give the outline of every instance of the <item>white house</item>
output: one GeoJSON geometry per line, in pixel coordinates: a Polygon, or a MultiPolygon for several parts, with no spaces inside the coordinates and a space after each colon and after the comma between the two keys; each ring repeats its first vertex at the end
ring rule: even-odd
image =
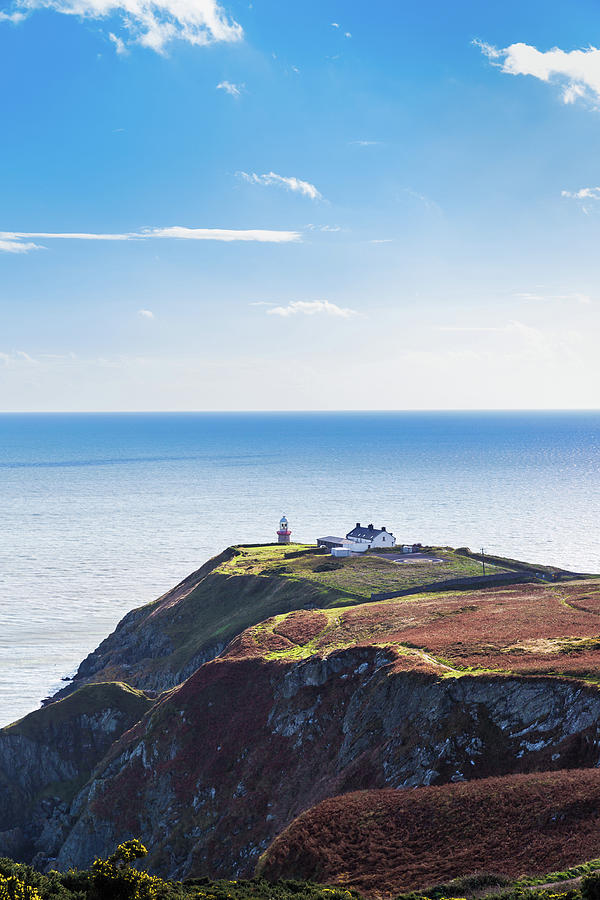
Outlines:
{"type": "Polygon", "coordinates": [[[317,539],[317,546],[331,550],[331,555],[342,556],[364,552],[371,548],[382,548],[395,546],[395,536],[384,527],[376,530],[371,523],[367,527],[363,527],[357,522],[356,527],[348,533],[346,537],[328,536],[317,539]]]}
{"type": "Polygon", "coordinates": [[[370,548],[391,547],[395,545],[395,536],[383,526],[379,529],[375,529],[372,523],[363,528],[360,523],[356,523],[356,527],[346,534],[346,541],[351,542],[357,545],[356,549],[361,550],[370,548]]]}

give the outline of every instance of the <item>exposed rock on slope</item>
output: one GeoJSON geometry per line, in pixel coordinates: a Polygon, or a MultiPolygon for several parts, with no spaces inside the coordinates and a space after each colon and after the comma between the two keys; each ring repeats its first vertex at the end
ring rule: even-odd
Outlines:
{"type": "Polygon", "coordinates": [[[515,879],[523,873],[546,874],[549,865],[556,870],[573,866],[600,854],[600,773],[597,769],[510,776],[404,792],[386,790],[358,792],[326,800],[299,817],[277,838],[261,860],[257,871],[270,879],[295,878],[356,888],[368,897],[387,897],[476,872],[492,872],[515,879]]]}
{"type": "MultiPolygon", "coordinates": [[[[53,867],[87,866],[95,856],[109,854],[117,843],[136,835],[151,849],[150,866],[163,875],[247,875],[272,840],[302,811],[336,795],[363,789],[397,788],[449,783],[524,772],[594,766],[600,762],[600,582],[531,585],[360,603],[370,586],[429,577],[372,557],[328,562],[305,553],[289,561],[284,548],[229,549],[159,600],[129,615],[115,632],[81,667],[78,682],[125,675],[134,684],[153,690],[171,687],[150,708],[145,697],[128,721],[71,772],[67,748],[59,749],[61,711],[104,686],[91,686],[29,718],[48,716],[48,738],[31,764],[32,779],[37,765],[57,768],[64,795],[46,782],[20,785],[13,797],[7,787],[14,821],[18,822],[27,839],[20,839],[18,855],[53,867]],[[23,818],[14,820],[25,797],[30,808],[23,818]],[[39,803],[40,795],[59,798],[46,809],[39,803]],[[233,639],[217,659],[210,659],[231,636],[233,639]]],[[[90,744],[88,719],[74,720],[72,744],[90,744]]],[[[466,564],[446,552],[448,568],[466,564]]]]}
{"type": "Polygon", "coordinates": [[[479,563],[447,550],[438,552],[439,563],[433,565],[405,564],[401,566],[375,555],[331,562],[309,547],[299,551],[297,547],[262,545],[257,547],[231,547],[212,559],[159,599],[129,613],[110,636],[81,664],[74,681],[57,696],[64,696],[83,683],[121,680],[143,690],[160,692],[179,684],[205,662],[215,658],[236,635],[271,616],[294,610],[346,606],[363,602],[375,590],[401,589],[456,576],[472,575],[479,572],[479,563]]]}
{"type": "Polygon", "coordinates": [[[404,659],[396,662],[394,651],[364,647],[333,652],[330,656],[288,663],[225,657],[206,665],[154,709],[143,730],[124,740],[74,806],[80,816],[59,854],[57,866],[85,865],[95,853],[107,853],[114,844],[135,833],[154,850],[150,863],[159,871],[180,877],[194,873],[225,876],[250,873],[259,855],[294,816],[328,796],[367,787],[405,787],[522,771],[596,765],[599,761],[600,693],[593,687],[550,679],[475,677],[440,679],[438,675],[406,671],[404,659]]]}
{"type": "Polygon", "coordinates": [[[41,842],[46,854],[57,852],[71,820],[67,814],[70,802],[117,739],[140,719],[153,703],[147,697],[123,684],[111,683],[84,687],[63,701],[32,713],[16,723],[0,730],[0,856],[13,855],[19,858],[32,858],[41,842]]]}
{"type": "Polygon", "coordinates": [[[323,590],[320,586],[305,580],[290,580],[276,575],[232,574],[220,570],[220,566],[240,553],[234,548],[230,548],[206,564],[156,601],[134,610],[125,616],[111,635],[83,661],[72,683],[62,690],[57,697],[66,695],[84,683],[121,680],[146,691],[161,692],[181,683],[205,662],[215,658],[232,638],[248,627],[272,615],[300,608],[312,608],[331,603],[344,595],[344,591],[323,590]]]}

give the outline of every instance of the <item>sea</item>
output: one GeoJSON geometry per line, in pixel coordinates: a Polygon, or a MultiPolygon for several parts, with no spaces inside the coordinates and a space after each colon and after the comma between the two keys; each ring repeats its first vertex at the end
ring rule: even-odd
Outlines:
{"type": "Polygon", "coordinates": [[[600,412],[407,412],[321,413],[10,414],[0,415],[0,725],[8,724],[38,707],[132,608],[153,600],[229,544],[274,541],[281,514],[288,517],[293,540],[313,542],[318,536],[344,534],[358,522],[388,527],[400,542],[461,546],[587,572],[600,572],[600,412]]]}

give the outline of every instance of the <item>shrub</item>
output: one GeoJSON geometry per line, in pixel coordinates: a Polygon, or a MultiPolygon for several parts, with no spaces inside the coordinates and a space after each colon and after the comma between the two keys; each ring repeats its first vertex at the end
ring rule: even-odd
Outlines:
{"type": "Polygon", "coordinates": [[[41,900],[41,897],[35,888],[26,884],[15,876],[5,877],[0,874],[0,900],[41,900]]]}
{"type": "Polygon", "coordinates": [[[600,874],[593,873],[586,876],[582,879],[581,886],[581,893],[584,899],[585,900],[600,900],[600,874]]]}

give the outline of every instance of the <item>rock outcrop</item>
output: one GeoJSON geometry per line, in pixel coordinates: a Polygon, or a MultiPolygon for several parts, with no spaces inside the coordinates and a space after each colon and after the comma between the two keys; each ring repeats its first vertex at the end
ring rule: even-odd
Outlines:
{"type": "Polygon", "coordinates": [[[74,824],[53,866],[81,865],[135,833],[152,849],[150,863],[159,872],[180,878],[197,872],[222,877],[250,874],[260,855],[279,832],[302,811],[327,797],[363,788],[403,788],[507,774],[597,765],[600,760],[600,695],[595,687],[545,678],[507,677],[468,677],[449,679],[397,669],[394,652],[370,648],[356,648],[293,663],[222,658],[206,665],[154,709],[141,728],[125,738],[72,805],[74,824]]]}
{"type": "Polygon", "coordinates": [[[142,717],[153,703],[147,697],[123,684],[112,683],[87,686],[64,700],[29,715],[12,725],[0,730],[0,856],[12,856],[19,859],[32,859],[41,847],[46,855],[58,852],[71,823],[69,809],[72,800],[89,778],[93,770],[119,738],[142,717]]]}
{"type": "Polygon", "coordinates": [[[223,574],[218,568],[240,552],[235,548],[229,548],[209,561],[156,601],[133,610],[122,619],[115,631],[100,644],[81,664],[72,681],[56,695],[55,699],[66,696],[83,684],[119,680],[141,690],[158,693],[171,688],[185,680],[202,664],[215,658],[233,638],[245,629],[273,615],[303,608],[311,609],[329,603],[344,592],[325,591],[307,581],[290,580],[273,574],[267,576],[223,574]]]}
{"type": "Polygon", "coordinates": [[[0,732],[0,852],[50,868],[85,867],[133,836],[150,848],[149,868],[169,877],[250,875],[265,849],[299,814],[330,798],[361,790],[402,790],[445,783],[450,789],[494,776],[588,768],[600,765],[600,643],[597,636],[600,595],[599,580],[519,586],[364,603],[360,596],[373,576],[394,581],[393,563],[371,559],[347,560],[324,570],[322,559],[296,554],[288,568],[284,548],[261,547],[253,553],[232,548],[203,567],[158,601],[129,614],[114,632],[83,664],[67,696],[0,732]],[[105,679],[124,679],[133,685],[96,683],[105,679]]]}

